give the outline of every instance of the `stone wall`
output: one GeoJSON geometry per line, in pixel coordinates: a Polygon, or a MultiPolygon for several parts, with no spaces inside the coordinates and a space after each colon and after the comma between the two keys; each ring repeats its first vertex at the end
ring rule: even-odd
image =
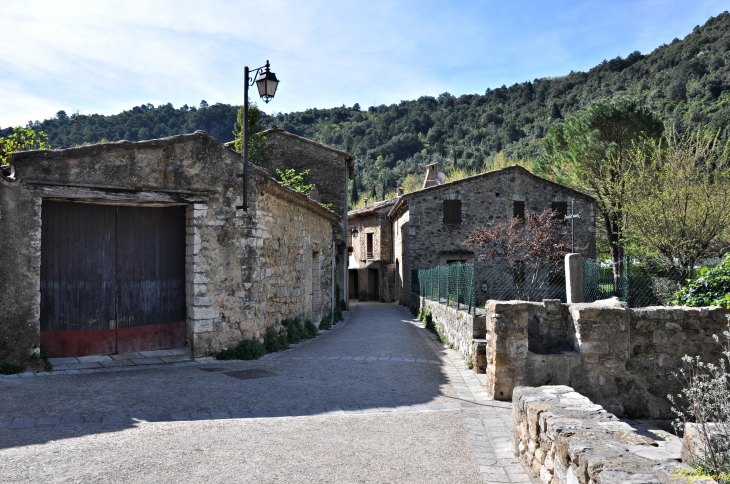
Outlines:
{"type": "Polygon", "coordinates": [[[40,235],[41,199],[28,191],[17,181],[0,177],[0,362],[27,362],[33,353],[39,355],[40,337],[40,235]]]}
{"type": "Polygon", "coordinates": [[[440,334],[446,337],[450,346],[461,354],[466,361],[471,361],[474,367],[479,367],[477,359],[477,346],[474,340],[483,340],[486,332],[485,317],[482,311],[473,316],[467,312],[416,296],[421,312],[430,314],[434,323],[440,334]]]}
{"type": "Polygon", "coordinates": [[[186,205],[186,292],[188,344],[195,356],[205,356],[234,345],[243,338],[262,338],[266,328],[272,326],[278,328],[281,320],[293,316],[316,318],[315,309],[323,313],[331,309],[332,286],[333,232],[340,229],[340,218],[333,212],[271,179],[267,172],[253,165],[249,169],[249,211],[245,213],[235,207],[241,204],[241,180],[235,176],[242,170],[242,157],[203,132],[135,143],[125,141],[63,150],[18,153],[14,156],[15,181],[3,179],[0,183],[0,240],[3,248],[0,257],[0,362],[27,362],[32,350],[38,346],[40,337],[39,316],[41,201],[49,200],[146,206],[186,205]],[[312,301],[312,275],[320,274],[319,301],[312,301]]]}
{"type": "Polygon", "coordinates": [[[652,439],[639,435],[636,430],[568,386],[551,386],[539,388],[515,387],[513,400],[514,430],[515,440],[521,461],[535,472],[543,483],[615,484],[619,483],[650,484],[678,482],[676,477],[681,469],[690,469],[663,453],[652,439]]]}
{"type": "Polygon", "coordinates": [[[320,194],[321,202],[325,204],[331,203],[333,211],[341,217],[335,236],[337,245],[337,278],[341,299],[347,299],[347,272],[348,252],[346,236],[348,232],[348,180],[353,180],[355,176],[354,163],[351,156],[347,153],[273,127],[264,132],[266,138],[262,161],[262,167],[268,170],[273,177],[279,179],[275,170],[295,169],[299,172],[309,169],[309,174],[304,177],[306,183],[316,184],[320,194]]]}
{"type": "Polygon", "coordinates": [[[381,202],[350,212],[348,225],[350,232],[349,237],[352,250],[348,266],[350,270],[357,270],[359,292],[358,299],[362,301],[369,300],[369,269],[378,270],[378,279],[379,295],[375,300],[389,302],[394,300],[393,290],[394,286],[393,249],[392,225],[387,217],[387,212],[393,204],[394,200],[381,202]],[[368,234],[372,235],[373,245],[372,257],[368,260],[367,245],[368,234]],[[357,231],[355,236],[353,230],[357,231]]]}
{"type": "MultiPolygon", "coordinates": [[[[466,260],[473,256],[472,250],[463,245],[464,240],[477,228],[493,221],[501,223],[514,217],[514,201],[524,202],[526,211],[540,213],[546,208],[550,209],[553,202],[568,202],[575,200],[575,211],[582,216],[575,221],[575,247],[585,247],[582,253],[588,257],[595,257],[595,203],[591,197],[566,187],[536,176],[518,165],[416,191],[402,196],[390,216],[399,225],[398,219],[408,214],[407,230],[395,232],[395,246],[408,246],[408,255],[404,264],[404,270],[425,269],[440,265],[447,259],[466,260]],[[461,200],[461,224],[449,225],[443,223],[444,203],[448,200],[461,200]]],[[[410,285],[404,285],[405,290],[410,291],[410,285]]],[[[477,280],[478,287],[483,282],[492,282],[477,280]]]]}
{"type": "MultiPolygon", "coordinates": [[[[461,348],[484,348],[486,361],[486,392],[495,399],[510,400],[515,386],[569,385],[615,414],[635,418],[674,418],[667,395],[680,393],[681,383],[674,375],[681,367],[682,355],[699,356],[702,361],[716,363],[720,360],[722,347],[713,338],[713,334],[720,335],[728,329],[728,310],[717,308],[662,307],[631,309],[614,299],[580,304],[563,304],[556,300],[546,300],[540,303],[521,301],[488,301],[485,310],[485,336],[480,336],[475,332],[471,343],[466,343],[467,333],[451,330],[451,325],[461,320],[456,310],[412,294],[412,307],[428,307],[437,323],[444,325],[450,343],[461,348]]],[[[479,352],[473,350],[474,358],[479,358],[479,352]]],[[[475,363],[478,370],[483,366],[475,363]]]]}
{"type": "Polygon", "coordinates": [[[565,305],[547,301],[542,303],[489,301],[486,308],[488,349],[487,360],[487,391],[498,399],[509,399],[514,386],[558,384],[569,385],[619,416],[672,418],[671,407],[666,394],[677,394],[681,388],[679,380],[672,375],[680,369],[682,355],[700,356],[704,362],[718,362],[721,346],[713,341],[712,334],[720,334],[727,329],[727,310],[719,308],[688,308],[684,307],[628,309],[625,304],[613,299],[588,303],[565,305]],[[559,342],[543,354],[529,350],[544,349],[550,341],[559,342]],[[563,346],[563,342],[571,342],[573,348],[563,346]],[[530,343],[538,339],[540,344],[530,343]],[[531,323],[537,327],[530,330],[531,323]]]}

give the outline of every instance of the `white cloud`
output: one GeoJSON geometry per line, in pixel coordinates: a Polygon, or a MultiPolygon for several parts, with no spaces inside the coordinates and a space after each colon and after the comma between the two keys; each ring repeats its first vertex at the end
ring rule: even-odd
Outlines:
{"type": "Polygon", "coordinates": [[[590,67],[601,60],[638,49],[644,51],[687,34],[693,26],[722,11],[720,0],[702,0],[689,12],[682,0],[651,0],[600,3],[567,1],[544,2],[483,0],[468,2],[438,2],[430,0],[373,0],[369,2],[322,0],[299,2],[291,0],[249,1],[51,1],[15,2],[0,0],[3,28],[0,45],[0,127],[52,116],[58,110],[111,114],[142,103],[196,104],[202,99],[213,102],[242,103],[243,65],[257,67],[269,59],[282,84],[275,100],[265,108],[284,112],[312,107],[396,102],[426,94],[482,92],[487,88],[590,67]]]}

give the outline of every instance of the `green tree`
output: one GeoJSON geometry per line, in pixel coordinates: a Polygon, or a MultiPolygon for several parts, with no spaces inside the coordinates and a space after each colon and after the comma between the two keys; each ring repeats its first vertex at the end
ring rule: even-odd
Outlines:
{"type": "Polygon", "coordinates": [[[659,139],[664,129],[660,116],[653,112],[638,99],[629,97],[619,97],[595,102],[560,124],[553,125],[543,141],[545,156],[542,161],[543,165],[551,165],[571,179],[574,185],[594,196],[599,213],[602,218],[614,267],[614,277],[616,289],[621,275],[621,262],[624,258],[625,231],[628,219],[626,210],[629,197],[627,181],[632,175],[630,154],[636,143],[648,139],[659,139]]]}
{"type": "Polygon", "coordinates": [[[307,184],[304,179],[304,176],[308,175],[310,171],[309,169],[299,172],[294,169],[289,169],[281,170],[277,168],[275,171],[283,184],[287,185],[299,193],[308,196],[313,185],[314,184],[307,184]]]}
{"type": "MultiPolygon", "coordinates": [[[[248,117],[248,160],[252,163],[260,165],[262,160],[266,137],[261,132],[262,128],[260,123],[262,115],[260,110],[255,103],[249,102],[248,117]]],[[[242,127],[244,123],[244,108],[242,105],[238,110],[233,132],[234,136],[234,146],[237,152],[243,152],[244,140],[244,131],[242,127]]]]}
{"type": "Polygon", "coordinates": [[[28,127],[16,127],[11,134],[4,138],[0,136],[0,165],[8,164],[8,160],[13,153],[21,151],[38,150],[46,150],[52,148],[48,142],[48,136],[42,131],[36,131],[32,128],[28,127]]]}
{"type": "Polygon", "coordinates": [[[633,197],[627,207],[632,220],[629,231],[633,245],[661,254],[681,267],[685,278],[691,278],[694,266],[699,260],[715,254],[730,242],[730,168],[727,163],[730,158],[730,141],[721,142],[719,138],[720,131],[713,133],[700,125],[680,135],[674,126],[670,129],[665,139],[648,141],[637,145],[630,153],[633,175],[628,181],[628,191],[633,197]]]}

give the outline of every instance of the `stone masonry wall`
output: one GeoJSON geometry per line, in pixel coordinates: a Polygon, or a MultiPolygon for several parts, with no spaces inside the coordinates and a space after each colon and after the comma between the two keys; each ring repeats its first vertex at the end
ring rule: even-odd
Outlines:
{"type": "Polygon", "coordinates": [[[33,353],[39,355],[40,337],[40,236],[41,197],[24,189],[19,182],[0,177],[0,363],[7,362],[12,363],[27,362],[33,353]]]}
{"type": "MultiPolygon", "coordinates": [[[[537,474],[541,482],[547,484],[569,483],[592,484],[614,484],[618,483],[653,484],[677,482],[678,469],[691,470],[661,453],[652,439],[639,435],[636,430],[568,386],[548,386],[539,388],[523,387],[515,388],[513,397],[514,433],[520,460],[537,474]]],[[[705,480],[700,482],[707,483],[715,481],[705,480]]]]}
{"type": "Polygon", "coordinates": [[[474,340],[484,339],[486,330],[484,313],[472,315],[467,312],[419,297],[420,312],[431,314],[433,322],[440,333],[446,337],[450,346],[461,354],[466,361],[471,361],[473,366],[477,367],[477,355],[474,340]]]}
{"type": "Polygon", "coordinates": [[[26,362],[40,338],[39,310],[41,203],[43,199],[146,206],[186,205],[186,292],[188,342],[195,356],[205,356],[234,345],[243,338],[261,338],[268,326],[278,327],[282,319],[293,316],[312,317],[313,308],[327,311],[331,308],[333,232],[340,228],[340,218],[333,212],[272,180],[265,171],[253,165],[249,167],[249,211],[245,213],[235,207],[241,204],[241,180],[235,176],[241,171],[242,157],[203,132],[135,143],[125,141],[63,150],[18,153],[13,160],[17,181],[0,180],[0,240],[3,244],[0,261],[0,361],[26,362]],[[320,263],[320,301],[312,301],[312,276],[317,272],[313,264],[315,253],[320,263]]]}
{"type": "Polygon", "coordinates": [[[407,203],[407,210],[392,214],[396,225],[405,212],[409,213],[408,230],[396,232],[395,246],[408,245],[409,255],[405,265],[406,270],[430,268],[442,264],[444,254],[463,254],[473,252],[462,243],[475,229],[492,221],[503,222],[514,217],[513,201],[525,201],[525,210],[540,213],[546,208],[550,209],[552,202],[568,202],[575,199],[575,211],[582,216],[575,223],[575,242],[577,247],[587,247],[583,252],[587,257],[595,257],[595,202],[589,197],[574,190],[538,177],[518,166],[514,166],[413,192],[403,196],[401,204],[407,203]],[[461,200],[462,224],[448,225],[443,224],[443,208],[445,200],[461,200]]]}
{"type": "Polygon", "coordinates": [[[721,356],[721,345],[715,342],[712,335],[721,335],[727,328],[729,311],[718,307],[706,308],[668,307],[628,309],[625,304],[613,299],[588,303],[566,305],[556,300],[546,300],[541,303],[521,301],[488,301],[485,310],[485,336],[474,335],[471,343],[465,342],[468,337],[463,331],[451,330],[452,325],[460,329],[457,311],[432,301],[423,301],[417,294],[411,294],[414,307],[428,307],[437,323],[444,327],[450,343],[461,348],[484,346],[486,353],[486,392],[495,399],[510,400],[515,386],[569,385],[615,414],[635,418],[673,418],[667,395],[680,393],[681,383],[674,375],[682,365],[681,357],[686,354],[700,357],[702,361],[717,363],[721,356]]]}
{"type": "Polygon", "coordinates": [[[704,362],[718,362],[721,347],[711,337],[727,329],[727,310],[719,308],[688,308],[684,307],[628,309],[625,304],[614,300],[606,300],[593,303],[554,305],[554,317],[559,316],[561,308],[567,319],[565,341],[573,340],[573,347],[550,354],[539,354],[529,350],[531,337],[548,341],[538,332],[530,336],[529,325],[536,315],[543,320],[543,325],[551,325],[545,315],[547,304],[514,301],[504,302],[490,301],[486,307],[488,348],[487,389],[496,399],[509,399],[513,386],[557,384],[569,385],[619,416],[662,418],[672,418],[667,393],[678,394],[681,383],[672,375],[680,369],[682,355],[700,356],[704,362]]]}

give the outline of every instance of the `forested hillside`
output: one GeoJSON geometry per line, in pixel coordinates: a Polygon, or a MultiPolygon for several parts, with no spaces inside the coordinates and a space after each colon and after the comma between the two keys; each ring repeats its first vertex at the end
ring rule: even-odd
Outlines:
{"type": "MultiPolygon", "coordinates": [[[[646,55],[637,52],[602,63],[587,72],[572,72],[563,77],[538,79],[486,91],[483,95],[476,94],[457,97],[444,93],[436,98],[425,96],[415,100],[361,110],[359,106],[310,110],[261,118],[264,125],[275,124],[283,129],[350,152],[356,157],[358,192],[369,191],[380,197],[404,181],[409,174],[421,174],[426,163],[439,162],[442,171],[488,169],[500,152],[508,159],[534,160],[541,152],[541,139],[551,124],[556,123],[597,99],[618,95],[640,96],[670,124],[676,124],[681,129],[689,123],[705,123],[712,127],[725,129],[730,119],[730,15],[726,12],[711,19],[682,40],[676,39],[646,55]]],[[[33,124],[49,135],[52,146],[72,146],[79,143],[122,139],[139,140],[204,129],[221,141],[231,141],[237,106],[219,104],[208,106],[202,102],[199,108],[143,105],[113,116],[90,115],[68,116],[61,111],[55,118],[33,124]]],[[[10,130],[0,130],[0,136],[8,134],[10,130]]]]}

